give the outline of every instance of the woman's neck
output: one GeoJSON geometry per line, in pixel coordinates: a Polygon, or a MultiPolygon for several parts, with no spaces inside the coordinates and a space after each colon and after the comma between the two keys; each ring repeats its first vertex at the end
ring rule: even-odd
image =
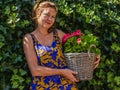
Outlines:
{"type": "Polygon", "coordinates": [[[38,28],[37,27],[36,32],[42,35],[48,35],[48,30],[40,28],[38,28]]]}

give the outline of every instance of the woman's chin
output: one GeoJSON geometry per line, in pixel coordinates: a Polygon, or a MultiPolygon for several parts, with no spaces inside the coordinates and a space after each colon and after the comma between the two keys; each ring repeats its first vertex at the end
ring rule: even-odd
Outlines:
{"type": "Polygon", "coordinates": [[[48,29],[52,26],[50,25],[45,25],[44,28],[46,29],[48,29]]]}

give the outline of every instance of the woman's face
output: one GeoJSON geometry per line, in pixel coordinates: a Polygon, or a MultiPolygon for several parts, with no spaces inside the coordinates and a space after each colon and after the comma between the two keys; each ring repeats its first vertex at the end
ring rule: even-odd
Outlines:
{"type": "Polygon", "coordinates": [[[49,8],[45,8],[42,12],[40,16],[39,15],[38,20],[37,23],[38,21],[38,26],[39,26],[45,29],[49,29],[54,23],[56,18],[56,10],[53,8],[47,7],[49,8]]]}

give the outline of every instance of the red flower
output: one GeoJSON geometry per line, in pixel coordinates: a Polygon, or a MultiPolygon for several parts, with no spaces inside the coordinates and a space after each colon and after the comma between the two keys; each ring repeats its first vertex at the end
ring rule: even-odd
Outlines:
{"type": "Polygon", "coordinates": [[[75,32],[71,33],[71,36],[82,36],[83,35],[80,30],[76,30],[75,32]]]}
{"type": "Polygon", "coordinates": [[[81,38],[78,38],[77,41],[78,44],[82,43],[81,42],[81,38]]]}
{"type": "Polygon", "coordinates": [[[64,44],[71,36],[71,34],[67,33],[69,34],[65,34],[62,39],[62,43],[64,44]]]}
{"type": "Polygon", "coordinates": [[[70,37],[77,36],[82,36],[83,35],[80,30],[76,30],[76,31],[70,34],[70,33],[65,34],[62,39],[62,43],[64,44],[70,37]]]}

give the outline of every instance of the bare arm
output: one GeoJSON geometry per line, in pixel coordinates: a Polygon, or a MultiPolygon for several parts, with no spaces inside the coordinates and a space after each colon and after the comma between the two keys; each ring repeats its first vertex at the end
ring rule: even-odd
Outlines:
{"type": "Polygon", "coordinates": [[[30,35],[26,35],[23,40],[23,43],[24,51],[27,61],[28,65],[32,75],[35,76],[46,76],[60,74],[60,71],[57,69],[53,69],[41,66],[37,64],[37,59],[36,52],[35,52],[33,43],[32,39],[30,35]]]}
{"type": "Polygon", "coordinates": [[[43,76],[58,75],[56,74],[62,75],[69,79],[73,82],[77,82],[76,77],[75,79],[74,74],[78,74],[77,73],[71,70],[67,69],[54,69],[46,67],[41,66],[37,64],[37,60],[36,51],[35,53],[33,42],[31,37],[28,33],[27,36],[26,34],[23,40],[23,43],[24,51],[27,61],[30,71],[33,77],[34,76],[43,76]]]}

